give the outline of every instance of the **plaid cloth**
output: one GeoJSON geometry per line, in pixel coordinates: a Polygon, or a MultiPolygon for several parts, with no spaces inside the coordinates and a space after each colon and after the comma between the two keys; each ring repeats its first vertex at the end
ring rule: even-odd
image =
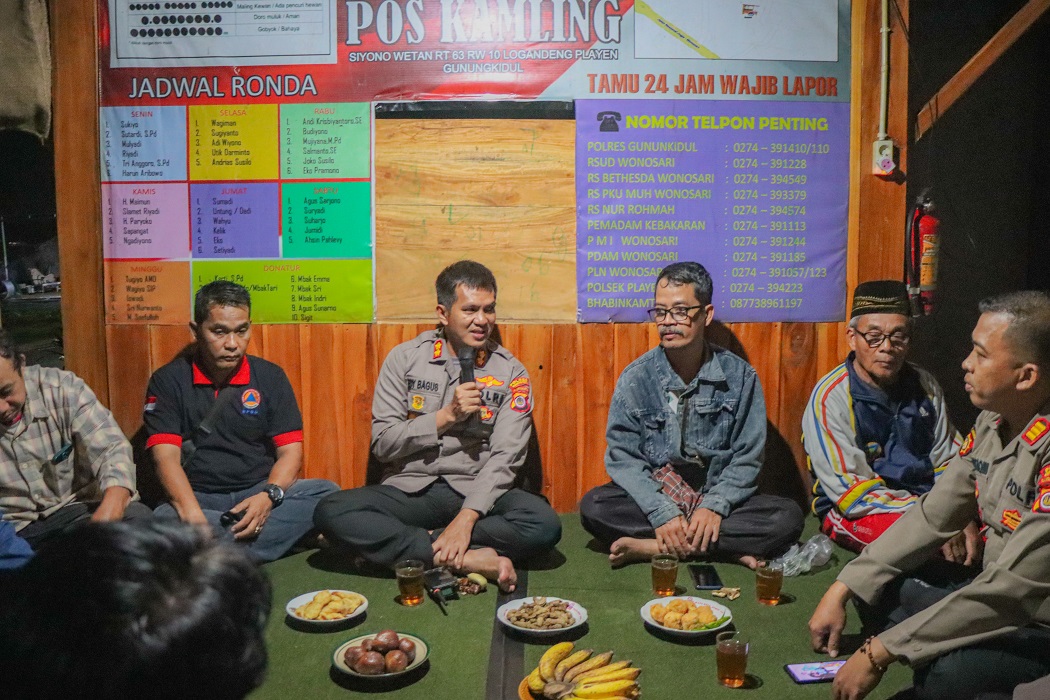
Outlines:
{"type": "Polygon", "coordinates": [[[47,517],[73,501],[91,503],[100,501],[105,490],[113,486],[122,486],[135,495],[135,469],[131,447],[109,410],[100,404],[91,389],[71,371],[27,365],[22,371],[27,396],[21,420],[0,434],[0,514],[20,530],[31,522],[47,517]]]}
{"type": "Polygon", "coordinates": [[[703,495],[692,488],[675,469],[671,464],[666,464],[652,473],[653,478],[660,484],[660,490],[676,504],[687,520],[691,517],[695,510],[701,506],[703,495]]]}

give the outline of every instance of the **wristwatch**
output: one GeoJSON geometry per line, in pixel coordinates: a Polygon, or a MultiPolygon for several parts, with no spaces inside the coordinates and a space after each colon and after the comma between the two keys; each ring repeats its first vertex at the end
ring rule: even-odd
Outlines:
{"type": "Polygon", "coordinates": [[[276,484],[271,483],[266,485],[264,491],[271,500],[274,507],[278,506],[283,502],[285,494],[284,490],[276,484]]]}

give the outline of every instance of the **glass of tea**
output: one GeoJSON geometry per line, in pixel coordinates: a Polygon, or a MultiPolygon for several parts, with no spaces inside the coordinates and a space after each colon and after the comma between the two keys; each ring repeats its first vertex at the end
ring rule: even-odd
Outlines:
{"type": "Polygon", "coordinates": [[[745,685],[747,660],[749,651],[749,640],[736,630],[719,633],[716,637],[716,656],[718,681],[723,685],[732,688],[739,688],[745,685]]]}
{"type": "Polygon", "coordinates": [[[654,554],[651,560],[652,582],[655,595],[661,597],[674,595],[676,591],[676,585],[679,559],[676,555],[668,553],[654,554]]]}
{"type": "Polygon", "coordinates": [[[424,599],[424,563],[419,560],[404,560],[396,564],[394,568],[400,593],[399,602],[406,606],[415,606],[421,604],[424,599]]]}
{"type": "Polygon", "coordinates": [[[776,562],[760,562],[756,570],[756,596],[759,603],[766,605],[777,605],[780,600],[784,573],[782,563],[776,562]]]}

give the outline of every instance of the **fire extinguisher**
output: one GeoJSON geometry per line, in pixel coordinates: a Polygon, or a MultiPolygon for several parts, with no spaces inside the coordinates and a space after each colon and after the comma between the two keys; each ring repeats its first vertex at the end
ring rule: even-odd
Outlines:
{"type": "Polygon", "coordinates": [[[936,216],[936,207],[932,199],[931,188],[926,188],[918,197],[914,208],[908,222],[906,263],[906,277],[913,316],[931,315],[937,283],[940,220],[936,216]]]}

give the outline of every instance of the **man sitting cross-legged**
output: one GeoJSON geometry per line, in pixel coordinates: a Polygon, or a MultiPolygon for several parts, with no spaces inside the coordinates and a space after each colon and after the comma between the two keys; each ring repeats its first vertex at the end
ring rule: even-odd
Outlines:
{"type": "Polygon", "coordinates": [[[284,555],[313,528],[313,511],[320,498],[339,489],[332,481],[299,478],[303,460],[303,422],[290,382],[280,366],[245,353],[251,336],[250,295],[243,286],[219,279],[202,287],[196,295],[192,329],[195,340],[193,356],[181,356],[156,371],[150,380],[143,418],[149,435],[147,443],[155,459],[159,478],[171,501],[156,508],[157,517],[210,526],[220,536],[237,540],[261,561],[272,561],[284,555]]]}
{"type": "MultiPolygon", "coordinates": [[[[813,510],[820,520],[822,531],[842,546],[857,553],[883,533],[927,492],[958,450],[959,438],[949,421],[941,388],[930,373],[906,361],[911,337],[910,305],[905,285],[897,280],[866,281],[856,288],[847,335],[851,351],[847,359],[818,382],[807,405],[802,424],[803,442],[815,481],[813,510]]],[[[975,523],[944,545],[943,552],[947,560],[970,564],[980,560],[980,538],[975,523]]]]}
{"type": "Polygon", "coordinates": [[[717,555],[734,559],[754,569],[758,559],[779,554],[798,539],[804,523],[800,507],[786,498],[755,493],[766,440],[766,415],[762,390],[754,368],[739,357],[706,341],[705,330],[713,320],[712,281],[705,268],[694,261],[668,265],[657,279],[652,317],[660,332],[660,345],[630,364],[619,377],[611,403],[607,431],[606,469],[613,482],[588,491],[580,505],[582,523],[589,532],[609,547],[613,566],[648,559],[657,552],[672,552],[683,558],[717,555]]]}
{"type": "Polygon", "coordinates": [[[543,498],[512,486],[525,458],[531,430],[532,395],[525,367],[492,337],[496,321],[496,281],[489,269],[473,261],[458,261],[441,272],[436,283],[439,327],[395,348],[382,365],[373,400],[372,453],[386,467],[382,483],[344,491],[326,497],[319,505],[314,519],[327,536],[350,546],[371,562],[388,568],[405,558],[484,575],[505,590],[513,590],[517,581],[513,564],[554,547],[561,537],[560,519],[543,498]]]}

